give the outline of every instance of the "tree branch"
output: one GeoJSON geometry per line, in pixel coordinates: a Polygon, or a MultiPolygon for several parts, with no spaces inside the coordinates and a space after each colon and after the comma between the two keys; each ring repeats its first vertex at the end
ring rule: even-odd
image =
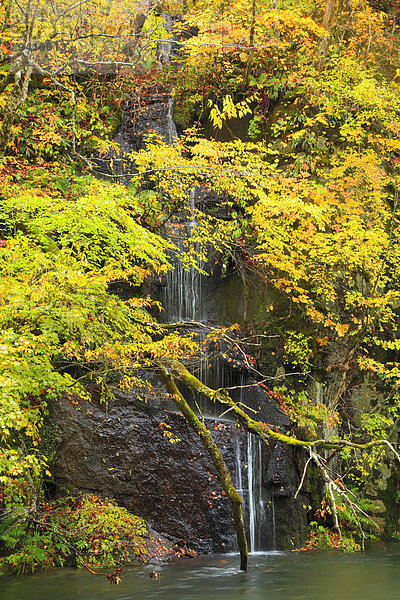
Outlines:
{"type": "Polygon", "coordinates": [[[190,427],[197,433],[204,445],[214,465],[218,472],[222,486],[231,504],[233,516],[233,523],[236,531],[239,550],[241,559],[240,566],[241,570],[247,570],[248,549],[242,512],[242,499],[233,484],[231,478],[230,473],[219,450],[205,424],[201,422],[189,406],[177,387],[172,376],[164,366],[159,366],[156,371],[157,374],[169,395],[171,395],[177,406],[181,411],[190,427]]]}
{"type": "Polygon", "coordinates": [[[178,360],[170,359],[165,362],[168,366],[177,377],[191,389],[207,397],[214,402],[218,402],[226,406],[230,407],[232,412],[239,423],[243,424],[249,431],[255,433],[262,439],[267,442],[271,439],[282,442],[288,445],[300,447],[307,449],[339,449],[346,447],[363,450],[367,450],[374,447],[385,446],[395,455],[396,459],[400,462],[400,454],[388,440],[375,440],[364,443],[357,443],[342,439],[335,440],[323,439],[319,439],[312,441],[305,441],[282,433],[269,427],[266,423],[254,420],[236,403],[230,397],[226,389],[222,389],[214,390],[208,387],[188,371],[188,369],[178,360]]]}

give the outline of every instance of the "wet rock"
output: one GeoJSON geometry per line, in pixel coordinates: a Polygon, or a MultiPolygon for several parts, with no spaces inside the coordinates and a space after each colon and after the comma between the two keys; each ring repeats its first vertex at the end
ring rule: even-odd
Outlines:
{"type": "MultiPolygon", "coordinates": [[[[144,402],[137,397],[117,390],[114,398],[107,406],[81,399],[74,406],[69,398],[52,404],[51,417],[59,429],[58,455],[53,470],[57,488],[66,486],[76,491],[90,492],[114,498],[129,510],[145,518],[156,531],[168,534],[174,542],[181,539],[188,547],[200,552],[225,552],[237,550],[229,502],[223,493],[215,470],[199,438],[188,427],[181,414],[166,408],[160,397],[144,402]],[[173,438],[169,439],[168,432],[172,432],[173,438]]],[[[294,502],[290,494],[297,488],[299,476],[294,457],[287,456],[282,469],[284,452],[262,444],[262,471],[260,478],[264,516],[260,541],[264,548],[286,547],[290,536],[300,537],[304,523],[304,515],[301,510],[301,498],[294,502]],[[279,481],[273,477],[270,473],[279,473],[279,481]],[[277,487],[286,490],[283,495],[277,487]]],[[[248,525],[249,494],[245,461],[249,434],[238,430],[235,423],[216,419],[205,420],[229,467],[234,483],[238,486],[240,463],[245,518],[248,525]]]]}

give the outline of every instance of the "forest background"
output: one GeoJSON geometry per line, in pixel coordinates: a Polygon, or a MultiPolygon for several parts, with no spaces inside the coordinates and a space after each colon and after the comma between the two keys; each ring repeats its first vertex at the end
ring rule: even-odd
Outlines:
{"type": "Polygon", "coordinates": [[[94,387],[99,401],[107,401],[115,385],[128,389],[138,384],[138,368],[154,372],[205,443],[232,504],[244,569],[247,554],[240,500],[219,453],[175,384],[181,381],[232,411],[241,425],[268,441],[271,437],[304,449],[307,467],[314,465],[321,504],[310,507],[310,522],[314,523],[310,543],[353,549],[377,532],[371,514],[379,509],[373,499],[385,472],[388,514],[382,535],[398,538],[398,491],[399,349],[398,323],[399,297],[399,44],[400,6],[398,0],[332,1],[137,2],[81,0],[75,3],[5,0],[1,6],[0,96],[1,114],[0,300],[1,338],[0,352],[1,520],[2,567],[5,572],[22,572],[74,561],[78,564],[118,564],[127,558],[127,545],[140,555],[146,523],[103,500],[62,498],[50,503],[43,492],[51,478],[51,454],[41,435],[50,403],[60,397],[88,397],[94,387]],[[242,322],[210,330],[208,340],[221,340],[248,356],[248,340],[258,348],[253,370],[270,395],[291,418],[292,430],[283,434],[259,422],[231,400],[226,390],[209,390],[196,377],[195,363],[203,349],[192,333],[159,323],[159,300],[142,294],[143,283],[172,269],[171,252],[190,270],[211,255],[241,275],[245,286],[268,292],[270,300],[249,320],[244,307],[242,322]],[[153,88],[165,90],[174,97],[174,118],[181,131],[179,142],[171,145],[151,134],[145,148],[125,159],[134,173],[129,186],[112,183],[116,149],[112,139],[122,119],[125,102],[140,101],[153,88]],[[174,213],[191,215],[190,192],[196,186],[217,194],[225,213],[196,211],[196,230],[183,252],[164,237],[162,228],[174,213]],[[161,62],[160,47],[174,37],[175,53],[171,66],[161,62]],[[109,181],[92,176],[99,158],[109,162],[109,181]],[[115,293],[115,283],[126,280],[133,290],[128,301],[115,293]],[[163,12],[175,15],[173,32],[165,31],[163,12]],[[99,530],[106,522],[111,533],[99,542],[99,530]],[[272,335],[279,339],[272,352],[267,340],[272,335]]]}

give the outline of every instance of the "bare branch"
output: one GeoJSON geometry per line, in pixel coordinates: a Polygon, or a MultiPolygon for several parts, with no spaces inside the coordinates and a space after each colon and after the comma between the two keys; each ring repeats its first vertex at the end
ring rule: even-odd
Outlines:
{"type": "Polygon", "coordinates": [[[301,480],[297,490],[294,496],[294,499],[296,499],[303,486],[307,471],[307,469],[310,463],[313,459],[312,451],[313,450],[309,449],[310,456],[309,457],[304,467],[304,468],[301,480]]]}

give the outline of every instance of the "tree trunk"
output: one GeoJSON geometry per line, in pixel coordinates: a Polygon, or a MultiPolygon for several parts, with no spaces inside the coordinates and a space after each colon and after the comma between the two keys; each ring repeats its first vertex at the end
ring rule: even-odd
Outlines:
{"type": "Polygon", "coordinates": [[[365,443],[354,443],[347,440],[339,439],[319,439],[312,441],[305,441],[280,432],[277,427],[274,429],[263,422],[254,420],[239,406],[231,399],[228,393],[225,389],[214,390],[208,387],[190,373],[182,363],[176,360],[169,360],[168,365],[169,369],[184,383],[191,389],[196,392],[204,395],[214,402],[219,402],[223,405],[229,407],[230,411],[241,425],[247,430],[259,436],[264,442],[269,443],[271,439],[278,441],[290,446],[301,447],[305,449],[339,449],[345,447],[357,448],[362,450],[378,446],[389,446],[400,462],[400,455],[397,454],[390,443],[385,440],[375,440],[365,443]]]}
{"type": "Polygon", "coordinates": [[[134,20],[132,28],[135,35],[135,47],[139,41],[140,36],[144,25],[151,10],[160,4],[159,0],[143,0],[138,7],[136,16],[134,20]]]}
{"type": "Polygon", "coordinates": [[[231,478],[230,473],[219,450],[206,426],[201,422],[192,410],[180,392],[175,383],[172,376],[163,366],[156,371],[166,390],[173,398],[177,406],[184,416],[186,421],[189,425],[198,435],[202,441],[214,465],[218,472],[223,489],[229,499],[232,509],[234,527],[236,531],[238,544],[240,555],[240,569],[244,571],[247,570],[248,554],[248,548],[246,539],[242,509],[242,499],[233,484],[231,478]]]}
{"type": "Polygon", "coordinates": [[[318,59],[317,64],[319,69],[322,70],[324,67],[328,51],[331,35],[332,28],[334,24],[337,12],[337,6],[338,0],[326,0],[325,9],[322,25],[327,32],[327,34],[322,37],[319,44],[318,53],[318,59]]]}
{"type": "Polygon", "coordinates": [[[256,6],[257,0],[252,0],[251,19],[249,37],[249,49],[248,56],[244,81],[245,86],[249,85],[248,84],[249,76],[251,68],[251,64],[253,56],[255,28],[256,6]]]}
{"type": "Polygon", "coordinates": [[[20,71],[15,77],[15,81],[14,88],[4,113],[3,122],[0,131],[0,157],[1,159],[4,155],[11,136],[11,131],[16,115],[18,108],[25,102],[28,92],[29,83],[31,78],[33,67],[28,67],[22,82],[17,78],[21,76],[20,71]]]}

